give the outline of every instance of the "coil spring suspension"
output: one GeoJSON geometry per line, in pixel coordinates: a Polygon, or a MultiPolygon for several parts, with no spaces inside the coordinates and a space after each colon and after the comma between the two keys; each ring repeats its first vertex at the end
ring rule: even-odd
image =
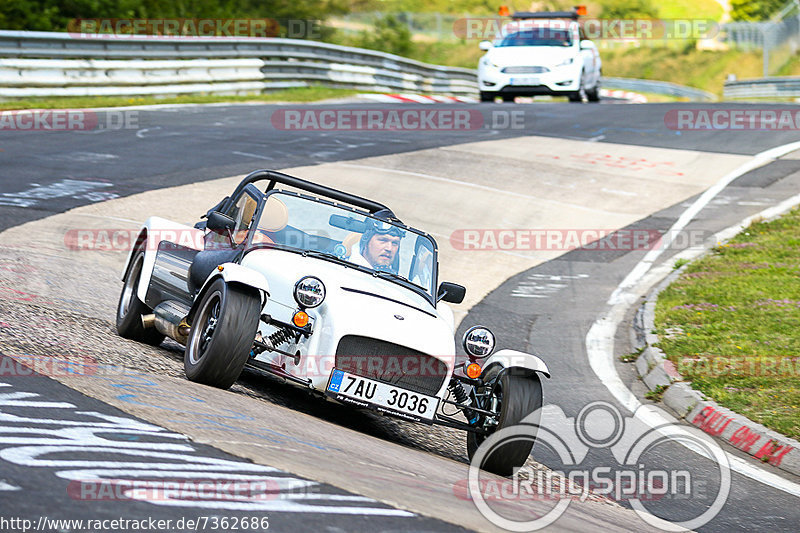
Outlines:
{"type": "MultiPolygon", "coordinates": [[[[463,405],[467,405],[471,402],[467,393],[464,389],[462,383],[452,378],[448,386],[448,390],[452,393],[458,403],[463,405]]],[[[480,420],[480,415],[469,409],[463,409],[463,413],[468,420],[469,424],[474,425],[480,420]]]]}
{"type": "Polygon", "coordinates": [[[272,334],[267,338],[268,343],[274,348],[288,341],[292,338],[294,334],[291,330],[287,328],[283,328],[278,330],[272,334]]]}
{"type": "Polygon", "coordinates": [[[460,404],[465,404],[468,400],[468,396],[461,383],[455,380],[451,380],[448,386],[449,391],[452,393],[456,400],[460,404]]]}

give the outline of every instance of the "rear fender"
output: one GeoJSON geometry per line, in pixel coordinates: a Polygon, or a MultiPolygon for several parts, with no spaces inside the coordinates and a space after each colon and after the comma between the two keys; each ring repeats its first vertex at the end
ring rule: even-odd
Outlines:
{"type": "Polygon", "coordinates": [[[125,268],[122,274],[122,279],[125,279],[131,266],[131,261],[138,250],[144,249],[144,260],[141,277],[136,293],[139,299],[144,303],[156,260],[159,243],[163,241],[171,242],[189,248],[203,251],[205,231],[157,217],[150,217],[144,223],[133,246],[129,252],[125,268]]]}

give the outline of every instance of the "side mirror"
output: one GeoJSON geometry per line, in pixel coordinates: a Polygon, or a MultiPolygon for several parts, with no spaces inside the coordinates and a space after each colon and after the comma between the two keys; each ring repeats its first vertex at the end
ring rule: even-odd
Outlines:
{"type": "Polygon", "coordinates": [[[590,40],[584,40],[580,41],[580,49],[583,50],[592,50],[596,49],[596,45],[590,40]]]}
{"type": "Polygon", "coordinates": [[[486,51],[490,50],[493,46],[494,45],[490,42],[492,41],[484,40],[479,43],[479,47],[481,51],[486,51]]]}
{"type": "Polygon", "coordinates": [[[437,302],[441,300],[450,303],[458,304],[463,302],[466,292],[466,287],[454,283],[446,282],[442,282],[439,287],[437,293],[437,302]]]}
{"type": "Polygon", "coordinates": [[[209,230],[220,232],[225,231],[231,231],[235,226],[235,221],[229,216],[218,211],[209,212],[207,219],[206,226],[209,230]]]}

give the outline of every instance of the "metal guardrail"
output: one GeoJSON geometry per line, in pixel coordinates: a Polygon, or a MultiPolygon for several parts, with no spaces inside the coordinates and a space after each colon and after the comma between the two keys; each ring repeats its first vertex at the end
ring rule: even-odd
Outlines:
{"type": "MultiPolygon", "coordinates": [[[[311,41],[290,39],[75,35],[67,33],[0,31],[0,98],[71,96],[113,96],[203,93],[232,94],[314,85],[389,92],[403,91],[463,96],[478,96],[476,70],[432,65],[386,53],[311,41]]],[[[707,92],[666,82],[620,78],[603,78],[604,87],[663,94],[699,100],[714,100],[715,96],[707,92]]]]}
{"type": "Polygon", "coordinates": [[[702,101],[712,101],[718,98],[712,93],[698,89],[667,82],[649,80],[625,78],[615,78],[603,77],[603,87],[620,89],[637,92],[645,92],[665,95],[702,101]]]}
{"type": "Polygon", "coordinates": [[[465,96],[477,96],[476,72],[468,69],[431,65],[386,53],[310,41],[290,39],[187,37],[73,35],[68,33],[0,31],[0,93],[0,97],[180,94],[203,92],[232,93],[320,84],[337,87],[384,91],[413,91],[465,96]]]}
{"type": "Polygon", "coordinates": [[[728,81],[724,85],[723,93],[725,98],[735,99],[742,98],[789,98],[800,97],[800,77],[769,77],[764,78],[744,80],[728,81]]]}

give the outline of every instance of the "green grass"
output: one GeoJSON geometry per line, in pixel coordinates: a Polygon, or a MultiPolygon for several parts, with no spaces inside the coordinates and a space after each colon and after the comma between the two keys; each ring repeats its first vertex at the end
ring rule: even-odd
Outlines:
{"type": "Polygon", "coordinates": [[[658,5],[659,17],[663,19],[694,19],[719,21],[723,13],[723,8],[716,0],[672,0],[668,2],[660,2],[658,5]]]}
{"type": "Polygon", "coordinates": [[[153,96],[135,97],[66,97],[36,98],[17,100],[0,101],[0,110],[29,109],[51,109],[107,107],[115,107],[139,105],[168,104],[236,102],[308,102],[336,98],[342,98],[369,91],[321,87],[312,87],[288,89],[265,93],[241,96],[197,95],[187,95],[172,97],[157,97],[153,96]]]}
{"type": "Polygon", "coordinates": [[[719,246],[709,255],[689,265],[682,276],[660,294],[656,310],[656,325],[660,340],[659,345],[682,374],[693,386],[719,403],[787,436],[800,438],[800,282],[800,208],[770,223],[756,223],[724,245],[719,246]]]}

